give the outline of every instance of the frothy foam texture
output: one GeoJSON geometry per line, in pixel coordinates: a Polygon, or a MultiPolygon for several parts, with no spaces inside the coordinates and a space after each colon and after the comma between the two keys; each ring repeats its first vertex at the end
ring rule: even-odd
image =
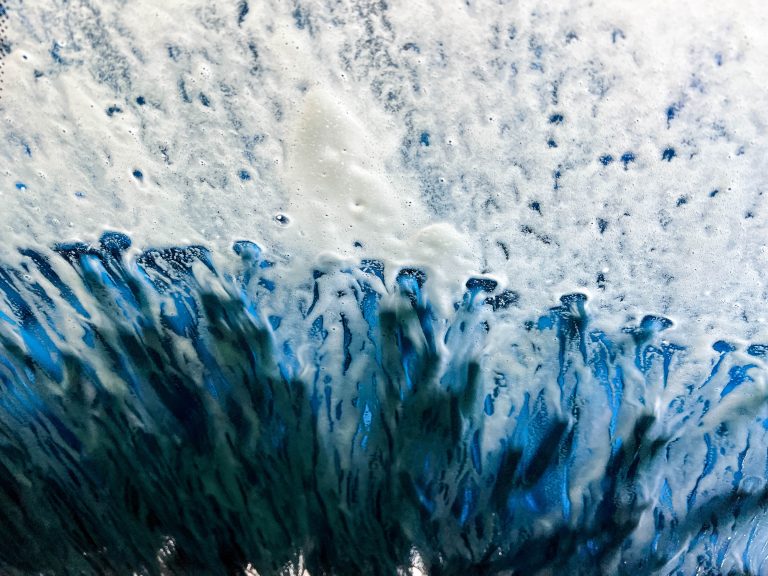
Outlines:
{"type": "Polygon", "coordinates": [[[667,314],[711,340],[728,330],[746,338],[765,331],[761,271],[765,264],[761,192],[765,117],[759,80],[766,72],[763,7],[742,5],[725,16],[698,2],[622,6],[582,3],[561,7],[528,3],[485,6],[463,3],[424,5],[342,3],[326,8],[300,3],[290,10],[267,3],[245,3],[246,9],[193,1],[164,6],[142,1],[126,9],[99,3],[8,5],[7,84],[0,105],[4,115],[3,227],[7,247],[36,244],[43,246],[68,238],[95,240],[102,229],[128,230],[140,246],[202,242],[222,250],[239,237],[274,246],[301,270],[322,251],[344,258],[372,257],[433,267],[436,277],[483,272],[509,277],[532,307],[541,307],[564,292],[584,289],[619,323],[648,311],[667,314]]]}
{"type": "Polygon", "coordinates": [[[88,569],[177,566],[261,571],[305,564],[309,571],[367,569],[373,560],[343,565],[345,545],[378,542],[379,559],[392,569],[454,570],[613,569],[630,565],[637,574],[694,567],[763,571],[764,399],[766,229],[764,196],[768,9],[752,0],[726,12],[714,3],[502,2],[231,2],[138,0],[125,5],[97,0],[6,0],[2,50],[0,210],[0,342],[5,357],[0,420],[10,439],[0,461],[12,474],[0,477],[4,510],[57,509],[25,531],[23,521],[12,528],[39,553],[0,550],[0,565],[25,571],[51,542],[50,565],[88,550],[88,569]],[[147,465],[170,484],[188,482],[190,502],[221,488],[208,510],[222,534],[191,534],[184,526],[203,524],[180,506],[149,510],[157,484],[136,485],[106,464],[115,455],[147,465]],[[135,545],[116,542],[94,507],[109,482],[126,493],[111,503],[137,523],[135,545]],[[307,500],[290,516],[293,501],[264,478],[277,474],[307,500]],[[186,445],[195,453],[179,476],[161,469],[186,445]],[[274,531],[229,538],[224,532],[263,521],[274,531]],[[45,490],[30,489],[19,462],[31,461],[45,490]],[[215,459],[228,476],[194,480],[215,459]],[[328,517],[332,509],[357,510],[364,520],[328,517]],[[286,461],[254,470],[252,454],[286,461]],[[56,522],[72,515],[88,525],[70,529],[56,522]],[[130,447],[109,439],[106,429],[132,439],[130,447]],[[327,468],[307,470],[306,453],[327,468]],[[46,439],[40,453],[28,435],[46,439]],[[289,423],[303,431],[288,440],[289,423]],[[527,558],[512,542],[527,542],[527,558]],[[338,558],[319,553],[335,545],[338,558]]]}

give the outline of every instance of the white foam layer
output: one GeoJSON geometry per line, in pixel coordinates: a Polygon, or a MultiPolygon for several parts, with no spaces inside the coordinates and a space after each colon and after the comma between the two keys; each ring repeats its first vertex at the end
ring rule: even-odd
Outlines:
{"type": "Polygon", "coordinates": [[[382,258],[389,266],[414,265],[428,267],[431,289],[447,307],[467,276],[485,271],[519,292],[527,309],[549,307],[563,291],[582,290],[593,296],[591,305],[620,323],[645,312],[665,313],[706,340],[724,334],[753,339],[765,334],[765,179],[766,99],[761,80],[768,72],[768,45],[763,33],[768,11],[760,2],[743,3],[725,13],[714,3],[507,3],[440,2],[431,4],[346,2],[336,4],[253,2],[240,23],[237,7],[193,0],[161,4],[143,0],[126,7],[104,3],[25,3],[8,1],[10,54],[5,57],[0,188],[4,207],[0,219],[4,248],[78,238],[95,239],[103,228],[127,231],[139,246],[194,242],[225,250],[237,238],[252,238],[289,263],[298,280],[318,258],[382,258]]]}

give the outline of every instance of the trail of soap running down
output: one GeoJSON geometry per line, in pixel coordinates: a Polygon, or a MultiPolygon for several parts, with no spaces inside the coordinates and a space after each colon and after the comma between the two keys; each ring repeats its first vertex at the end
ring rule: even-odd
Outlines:
{"type": "Polygon", "coordinates": [[[599,330],[582,293],[564,295],[560,304],[518,325],[511,320],[519,295],[487,278],[470,277],[451,317],[439,317],[425,297],[426,275],[418,269],[402,269],[388,286],[382,262],[367,260],[354,267],[310,270],[307,285],[280,299],[280,269],[253,242],[236,242],[231,265],[219,265],[205,247],[187,246],[131,252],[128,236],[109,232],[96,245],[60,244],[52,251],[25,249],[20,265],[0,267],[3,306],[0,327],[0,566],[6,574],[243,574],[245,569],[271,575],[301,563],[310,574],[396,574],[416,568],[427,574],[621,574],[765,574],[767,489],[765,345],[716,342],[703,362],[688,349],[662,338],[672,321],[651,315],[613,335],[599,330]]]}

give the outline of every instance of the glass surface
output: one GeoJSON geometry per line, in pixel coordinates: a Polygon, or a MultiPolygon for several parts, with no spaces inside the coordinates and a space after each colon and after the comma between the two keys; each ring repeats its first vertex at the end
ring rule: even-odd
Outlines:
{"type": "Polygon", "coordinates": [[[0,574],[26,574],[594,575],[768,574],[768,454],[766,249],[768,10],[763,2],[472,0],[3,0],[0,11],[0,574]]]}

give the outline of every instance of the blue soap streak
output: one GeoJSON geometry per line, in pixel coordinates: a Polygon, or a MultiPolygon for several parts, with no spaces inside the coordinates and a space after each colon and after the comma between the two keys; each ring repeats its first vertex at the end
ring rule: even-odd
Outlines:
{"type": "Polygon", "coordinates": [[[768,415],[759,405],[754,415],[719,410],[717,400],[748,400],[764,367],[765,345],[714,342],[716,357],[699,382],[678,378],[687,347],[659,338],[673,323],[653,314],[611,336],[597,327],[584,294],[567,294],[543,316],[515,329],[507,315],[523,301],[518,293],[488,278],[470,277],[452,315],[442,318],[429,303],[427,274],[418,268],[402,268],[388,287],[382,262],[367,259],[354,269],[313,270],[308,288],[286,299],[275,265],[256,244],[244,240],[234,243],[235,269],[221,272],[204,246],[148,249],[129,259],[130,237],[108,231],[97,244],[61,243],[52,254],[24,248],[22,269],[0,266],[0,288],[5,306],[0,323],[0,511],[5,519],[0,560],[28,574],[66,565],[85,573],[131,572],[144,565],[158,567],[157,552],[171,536],[179,553],[165,560],[179,573],[242,571],[250,561],[261,573],[277,573],[302,555],[311,573],[393,573],[409,564],[415,549],[431,573],[536,573],[546,569],[591,575],[616,562],[639,575],[700,565],[719,571],[729,560],[759,571],[761,492],[750,493],[748,478],[763,474],[764,454],[755,457],[768,415]],[[654,409],[664,389],[688,388],[665,408],[654,409]],[[498,335],[510,332],[515,345],[486,354],[498,335]],[[77,280],[68,285],[60,270],[68,266],[77,280]],[[703,414],[717,421],[704,429],[703,414]]]}

